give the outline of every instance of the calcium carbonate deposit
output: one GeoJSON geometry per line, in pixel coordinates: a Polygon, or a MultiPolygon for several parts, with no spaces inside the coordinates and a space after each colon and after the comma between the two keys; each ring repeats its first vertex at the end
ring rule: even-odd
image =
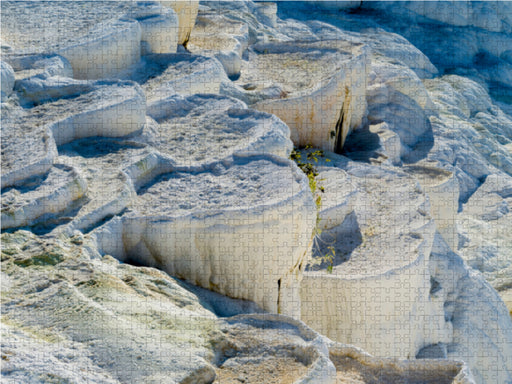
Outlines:
{"type": "Polygon", "coordinates": [[[4,383],[113,383],[226,384],[243,383],[336,384],[512,384],[512,2],[221,1],[54,1],[1,1],[1,11],[1,375],[4,383]]]}

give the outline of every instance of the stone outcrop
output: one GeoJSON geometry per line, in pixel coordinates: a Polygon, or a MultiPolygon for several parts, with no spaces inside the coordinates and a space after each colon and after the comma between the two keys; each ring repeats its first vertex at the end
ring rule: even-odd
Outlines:
{"type": "Polygon", "coordinates": [[[191,34],[186,48],[193,53],[209,54],[218,59],[223,65],[225,71],[228,76],[239,76],[242,64],[242,57],[248,46],[249,40],[249,29],[246,23],[236,19],[232,19],[215,11],[210,11],[201,13],[191,34]]]}
{"type": "Polygon", "coordinates": [[[159,3],[167,7],[170,7],[174,10],[178,17],[179,22],[178,37],[178,44],[186,44],[195,25],[199,7],[199,0],[158,0],[159,3]]]}
{"type": "Polygon", "coordinates": [[[371,353],[381,357],[413,358],[423,345],[449,341],[452,327],[445,321],[442,303],[430,296],[429,258],[433,240],[435,225],[429,215],[430,205],[414,179],[406,175],[370,166],[365,166],[327,155],[335,167],[319,168],[319,184],[326,192],[320,193],[323,203],[319,215],[321,232],[313,249],[314,256],[322,263],[306,271],[301,285],[302,319],[313,328],[333,339],[345,343],[359,345],[371,353]],[[340,199],[341,204],[336,203],[338,190],[344,190],[347,197],[340,199]],[[324,256],[332,253],[333,259],[328,261],[324,256]],[[400,297],[404,299],[396,303],[392,297],[400,297]],[[395,339],[401,339],[400,344],[394,343],[395,339]],[[311,299],[322,296],[322,300],[311,299]]]}
{"type": "Polygon", "coordinates": [[[193,383],[254,382],[512,383],[511,255],[512,127],[510,99],[511,49],[508,17],[490,13],[508,9],[505,4],[439,4],[439,14],[433,14],[433,5],[419,3],[233,2],[162,1],[124,2],[2,2],[2,15],[2,277],[2,379],[15,382],[150,382],[193,383]],[[451,20],[450,11],[462,12],[451,20]]]}
{"type": "Polygon", "coordinates": [[[142,264],[155,266],[200,286],[237,298],[250,299],[269,311],[298,316],[300,312],[298,289],[302,271],[308,259],[311,234],[315,220],[315,209],[305,177],[291,161],[268,155],[248,156],[237,155],[233,159],[214,164],[203,170],[189,168],[193,173],[169,166],[170,173],[159,175],[149,169],[151,165],[158,166],[158,162],[145,161],[143,173],[138,172],[143,163],[135,164],[136,169],[127,171],[129,175],[147,178],[146,174],[159,176],[139,189],[137,198],[130,206],[131,210],[121,218],[121,222],[109,223],[95,231],[100,252],[112,254],[122,260],[132,259],[142,264]],[[278,251],[285,246],[290,248],[285,254],[278,251]],[[266,256],[270,253],[277,256],[270,259],[266,256]],[[192,196],[201,196],[200,200],[193,200],[192,196]]]}
{"type": "Polygon", "coordinates": [[[240,77],[236,83],[250,90],[253,95],[275,85],[280,89],[279,94],[272,97],[263,93],[260,97],[261,101],[254,102],[253,107],[260,110],[275,114],[288,124],[291,130],[291,138],[295,145],[302,146],[308,144],[331,151],[340,151],[349,132],[360,125],[366,111],[366,103],[364,99],[364,91],[366,84],[366,65],[367,51],[363,45],[353,45],[345,42],[322,41],[307,43],[296,42],[290,43],[270,43],[253,45],[247,63],[242,68],[240,77]]]}
{"type": "Polygon", "coordinates": [[[185,54],[177,54],[175,55],[149,55],[144,60],[135,70],[126,74],[127,78],[137,81],[141,86],[145,93],[148,104],[159,102],[176,93],[183,95],[193,95],[199,93],[207,93],[216,94],[220,93],[221,83],[229,81],[220,62],[214,58],[209,58],[204,56],[185,54]]]}
{"type": "Polygon", "coordinates": [[[29,7],[23,6],[21,12],[17,11],[18,1],[2,3],[4,18],[2,29],[3,38],[19,53],[30,53],[54,52],[66,58],[71,64],[76,79],[95,79],[112,77],[138,63],[142,54],[155,53],[169,53],[176,52],[177,44],[182,44],[186,41],[194,24],[198,8],[198,1],[187,1],[161,2],[172,7],[163,6],[155,2],[139,2],[135,4],[119,1],[98,3],[76,2],[69,4],[54,2],[35,4],[29,7]],[[51,23],[51,18],[59,17],[60,23],[51,23]]]}
{"type": "Polygon", "coordinates": [[[3,100],[11,94],[14,86],[15,79],[13,70],[11,66],[5,62],[1,61],[0,64],[1,87],[1,99],[3,100]]]}
{"type": "Polygon", "coordinates": [[[22,111],[14,109],[11,110],[7,107],[2,107],[2,168],[1,183],[2,189],[11,186],[18,185],[31,177],[42,175],[48,171],[51,167],[57,154],[57,148],[50,129],[30,124],[17,123],[18,117],[26,115],[22,111]],[[30,156],[26,156],[27,150],[30,156]]]}
{"type": "Polygon", "coordinates": [[[165,53],[172,53],[176,52],[179,38],[178,32],[179,24],[178,15],[170,8],[155,4],[144,2],[139,2],[136,7],[130,9],[125,16],[137,20],[141,29],[141,54],[144,55],[152,53],[158,54],[165,53]]]}
{"type": "Polygon", "coordinates": [[[23,188],[12,188],[2,191],[2,208],[1,215],[2,229],[15,227],[30,226],[42,221],[48,221],[54,216],[72,207],[74,201],[82,197],[85,193],[87,189],[87,183],[75,169],[58,164],[55,164],[49,171],[47,175],[40,178],[43,180],[34,180],[30,183],[25,184],[23,188]],[[35,188],[30,185],[35,183],[35,188]]]}

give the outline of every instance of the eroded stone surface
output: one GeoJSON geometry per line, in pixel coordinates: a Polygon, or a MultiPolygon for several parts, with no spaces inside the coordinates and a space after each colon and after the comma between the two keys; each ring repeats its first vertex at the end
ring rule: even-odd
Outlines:
{"type": "Polygon", "coordinates": [[[232,153],[247,153],[252,152],[273,154],[283,157],[288,157],[292,149],[292,144],[289,138],[289,128],[275,116],[249,109],[242,102],[228,97],[209,95],[198,95],[186,97],[176,95],[154,103],[148,107],[148,114],[155,118],[158,124],[152,127],[149,123],[140,138],[141,141],[149,143],[162,153],[170,156],[180,165],[188,166],[203,165],[229,157],[232,153]]]}
{"type": "Polygon", "coordinates": [[[87,189],[87,183],[76,169],[59,164],[55,164],[45,175],[25,183],[23,187],[3,189],[1,198],[2,200],[2,229],[9,228],[33,225],[42,221],[49,221],[62,212],[71,208],[74,201],[82,197],[85,193],[87,189]]]}
{"type": "Polygon", "coordinates": [[[3,105],[2,106],[2,175],[1,180],[2,188],[16,185],[33,176],[41,175],[48,171],[51,167],[57,154],[56,145],[50,129],[46,127],[29,123],[25,124],[18,122],[19,119],[23,121],[26,117],[26,113],[20,109],[3,105]],[[30,156],[26,155],[30,152],[30,156]]]}
{"type": "Polygon", "coordinates": [[[310,43],[299,42],[274,44],[270,43],[253,45],[248,62],[242,67],[241,76],[237,81],[238,85],[253,84],[255,88],[249,92],[254,93],[277,84],[281,91],[277,97],[262,96],[265,100],[254,103],[254,108],[275,114],[290,126],[292,141],[297,145],[311,144],[317,147],[329,150],[340,150],[348,133],[360,123],[366,109],[366,102],[361,99],[366,82],[366,51],[363,45],[353,45],[346,42],[323,41],[310,43]]]}
{"type": "Polygon", "coordinates": [[[216,11],[202,11],[197,20],[187,45],[187,49],[194,53],[210,54],[218,59],[222,64],[228,76],[238,76],[240,73],[242,62],[241,58],[249,42],[249,29],[247,24],[239,20],[233,19],[216,11]]]}
{"type": "Polygon", "coordinates": [[[191,95],[199,93],[219,93],[221,83],[228,80],[221,64],[215,59],[202,56],[186,54],[177,54],[175,55],[150,55],[144,59],[138,67],[133,71],[127,72],[125,76],[136,81],[140,84],[146,95],[148,104],[159,101],[166,98],[175,93],[179,93],[185,95],[191,95]]]}
{"type": "Polygon", "coordinates": [[[199,0],[158,0],[161,4],[167,7],[170,7],[174,10],[178,17],[179,22],[178,37],[178,44],[186,44],[195,25],[196,19],[198,13],[199,5],[199,0]]]}
{"type": "Polygon", "coordinates": [[[7,63],[1,60],[0,64],[1,86],[1,97],[2,101],[9,96],[12,92],[14,86],[15,78],[13,68],[7,63]]]}
{"type": "Polygon", "coordinates": [[[319,186],[325,188],[343,188],[350,193],[340,204],[336,203],[336,191],[319,192],[326,207],[320,210],[322,233],[317,237],[313,248],[314,256],[320,260],[326,255],[333,255],[333,260],[324,259],[320,265],[312,266],[305,274],[301,285],[302,309],[302,318],[306,323],[335,340],[362,346],[368,351],[378,356],[389,356],[404,358],[415,356],[424,343],[448,341],[451,328],[445,322],[441,304],[431,300],[429,295],[430,285],[428,265],[435,227],[429,213],[430,206],[424,194],[415,180],[405,174],[343,160],[332,155],[331,162],[337,165],[333,168],[319,168],[319,186]],[[395,304],[391,298],[399,296],[408,298],[395,304]],[[330,218],[334,210],[340,215],[337,222],[330,218]],[[398,346],[392,339],[400,333],[401,342],[398,346]],[[310,300],[309,297],[324,297],[328,295],[328,300],[310,300]],[[321,179],[329,179],[324,185],[321,179]],[[390,328],[394,336],[390,337],[390,328]]]}
{"type": "MultiPolygon", "coordinates": [[[[155,2],[54,4],[26,2],[2,2],[2,57],[13,69],[16,83],[10,96],[2,99],[2,184],[5,194],[15,190],[29,191],[31,207],[46,196],[43,174],[72,166],[87,180],[88,191],[68,209],[54,215],[56,229],[44,238],[20,232],[2,236],[2,313],[2,371],[18,382],[63,380],[113,382],[136,381],[204,382],[238,380],[233,372],[250,367],[246,382],[264,374],[264,381],[335,382],[324,341],[291,320],[252,317],[219,323],[215,316],[261,310],[169,278],[165,273],[142,267],[132,267],[98,255],[108,252],[127,262],[137,261],[162,268],[219,292],[255,300],[267,310],[300,316],[299,284],[315,222],[312,199],[304,174],[294,180],[294,166],[274,155],[289,156],[288,131],[279,119],[247,109],[245,105],[272,107],[288,125],[331,135],[324,122],[340,123],[345,152],[355,162],[328,153],[331,163],[320,160],[316,194],[323,198],[317,224],[323,231],[313,251],[324,257],[332,244],[336,252],[332,273],[327,270],[328,260],[308,273],[302,287],[303,312],[315,305],[314,317],[333,332],[380,355],[463,359],[474,373],[475,383],[510,382],[510,318],[504,304],[483,276],[506,298],[510,291],[509,266],[511,111],[505,85],[511,83],[511,48],[506,18],[490,16],[493,6],[474,4],[484,17],[457,15],[455,22],[446,18],[446,9],[405,4],[381,5],[356,2],[324,4],[329,10],[306,3],[182,2],[163,8],[155,2]],[[141,84],[114,81],[94,82],[70,78],[114,76],[141,84]],[[158,53],[139,57],[151,52],[173,52],[177,40],[197,53],[158,53]],[[126,139],[103,139],[92,135],[129,135],[126,139]],[[474,268],[481,270],[483,277],[465,265],[455,250],[474,268]],[[88,326],[101,316],[105,328],[88,326]],[[241,100],[215,95],[199,96],[195,93],[221,93],[241,100]],[[62,23],[53,23],[56,10],[61,10],[62,23]],[[199,9],[198,30],[192,30],[199,9]],[[35,344],[44,354],[32,353],[35,344]],[[411,39],[424,53],[399,34],[411,39]],[[39,140],[49,137],[46,148],[39,140]],[[20,36],[14,43],[5,37],[20,36]],[[247,156],[253,150],[264,154],[247,156]]],[[[421,361],[402,363],[345,352],[330,355],[343,379],[371,381],[377,365],[380,381],[472,382],[464,367],[452,362],[421,361]]]]}
{"type": "Polygon", "coordinates": [[[236,314],[244,313],[247,304],[196,288],[193,294],[186,284],[158,270],[121,264],[110,256],[98,257],[86,238],[80,235],[65,239],[39,238],[23,230],[12,234],[2,234],[2,379],[23,382],[66,380],[83,383],[93,380],[109,383],[119,383],[132,380],[151,381],[210,383],[222,376],[220,371],[229,367],[238,370],[248,362],[265,374],[258,378],[270,383],[275,374],[264,370],[272,361],[289,358],[305,368],[302,372],[294,371],[294,366],[284,365],[282,373],[298,383],[312,382],[328,383],[335,370],[328,358],[326,343],[322,337],[299,321],[276,315],[247,315],[218,319],[214,309],[219,306],[236,314]]]}
{"type": "Polygon", "coordinates": [[[336,384],[397,383],[423,384],[427,383],[466,384],[475,383],[467,365],[461,362],[441,360],[419,360],[400,361],[383,358],[376,358],[357,348],[339,343],[335,343],[329,348],[330,357],[335,366],[337,371],[336,384]]]}
{"type": "Polygon", "coordinates": [[[156,266],[196,284],[233,297],[253,300],[268,311],[298,316],[298,284],[300,280],[300,271],[305,267],[315,218],[314,204],[304,175],[288,160],[267,155],[251,157],[236,157],[200,172],[189,173],[177,172],[160,176],[139,190],[137,199],[131,206],[132,210],[119,221],[108,223],[95,232],[101,251],[111,253],[123,260],[128,257],[148,265],[156,266]],[[277,252],[286,244],[293,244],[287,253],[277,252]],[[280,256],[267,259],[268,251],[280,256]],[[116,239],[110,238],[115,233],[116,239]]]}

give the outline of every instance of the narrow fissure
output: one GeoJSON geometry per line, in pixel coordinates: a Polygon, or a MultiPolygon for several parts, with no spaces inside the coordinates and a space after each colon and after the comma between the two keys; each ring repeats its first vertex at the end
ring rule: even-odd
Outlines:
{"type": "Polygon", "coordinates": [[[281,279],[278,279],[277,284],[278,282],[278,289],[277,306],[277,313],[281,314],[281,307],[280,309],[281,304],[280,301],[281,279]]]}
{"type": "Polygon", "coordinates": [[[340,115],[335,127],[336,136],[334,150],[335,153],[340,154],[342,153],[343,141],[343,133],[344,111],[344,105],[342,105],[340,111],[340,115]]]}

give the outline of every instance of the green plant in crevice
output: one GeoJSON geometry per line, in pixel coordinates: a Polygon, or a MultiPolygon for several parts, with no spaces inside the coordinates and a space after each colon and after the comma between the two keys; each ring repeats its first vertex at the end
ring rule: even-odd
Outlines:
{"type": "MultiPolygon", "coordinates": [[[[329,162],[330,160],[324,157],[324,151],[319,149],[313,150],[312,144],[308,144],[304,147],[300,148],[294,148],[291,153],[290,159],[294,160],[300,169],[308,176],[309,186],[314,197],[317,210],[317,214],[316,223],[314,231],[314,236],[313,247],[319,249],[320,236],[322,232],[320,225],[320,218],[319,213],[322,202],[322,196],[317,192],[325,193],[325,188],[322,186],[318,186],[317,181],[318,171],[315,166],[318,162],[318,158],[324,158],[324,161],[329,162]],[[301,150],[306,150],[306,161],[303,161],[301,150]]],[[[335,249],[332,245],[327,248],[328,252],[312,263],[317,264],[327,263],[327,272],[332,273],[334,264],[334,260],[336,255],[335,249]]]]}
{"type": "Polygon", "coordinates": [[[323,256],[324,261],[325,261],[328,263],[327,270],[330,274],[331,273],[333,272],[334,260],[336,255],[334,246],[329,246],[328,249],[329,250],[327,254],[323,256]]]}

